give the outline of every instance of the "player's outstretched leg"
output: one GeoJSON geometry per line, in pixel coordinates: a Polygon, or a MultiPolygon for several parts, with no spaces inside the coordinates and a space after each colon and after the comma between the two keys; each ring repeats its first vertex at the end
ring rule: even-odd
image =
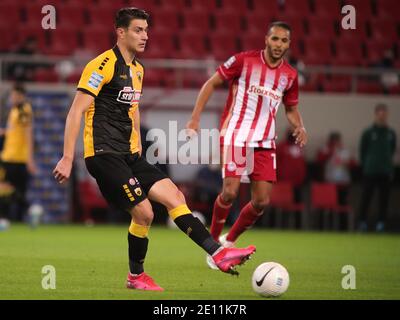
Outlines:
{"type": "Polygon", "coordinates": [[[210,255],[220,270],[227,273],[237,274],[235,267],[244,263],[255,251],[254,245],[244,249],[236,248],[223,248],[211,235],[199,219],[195,217],[191,214],[191,210],[187,207],[184,196],[177,188],[170,179],[164,179],[154,184],[150,190],[148,195],[149,199],[156,201],[167,207],[170,216],[179,228],[185,233],[198,245],[210,255]]]}

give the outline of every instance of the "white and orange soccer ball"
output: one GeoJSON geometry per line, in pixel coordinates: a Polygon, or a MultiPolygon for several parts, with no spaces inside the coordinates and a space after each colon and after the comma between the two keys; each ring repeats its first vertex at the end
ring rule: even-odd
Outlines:
{"type": "Polygon", "coordinates": [[[274,262],[265,262],[258,266],[255,270],[252,276],[252,286],[254,291],[262,296],[267,297],[277,297],[281,295],[287,291],[290,281],[288,272],[285,267],[278,263],[274,262]]]}

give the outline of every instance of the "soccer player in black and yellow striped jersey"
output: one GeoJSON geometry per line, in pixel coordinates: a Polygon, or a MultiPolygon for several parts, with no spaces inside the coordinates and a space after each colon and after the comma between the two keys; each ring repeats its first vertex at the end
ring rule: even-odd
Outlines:
{"type": "Polygon", "coordinates": [[[235,273],[234,267],[248,258],[256,250],[253,245],[245,249],[233,248],[224,248],[214,240],[201,222],[193,216],[186,204],[184,196],[167,176],[155,167],[149,164],[141,154],[139,103],[145,71],[142,64],[136,59],[136,54],[144,51],[148,38],[148,15],[145,11],[135,8],[123,8],[117,12],[115,24],[117,37],[116,46],[100,55],[87,64],[78,85],[77,92],[67,117],[64,140],[64,153],[53,172],[56,179],[62,183],[70,177],[76,141],[79,131],[82,114],[84,113],[85,122],[84,135],[84,153],[86,166],[89,172],[96,180],[103,195],[111,205],[118,207],[129,213],[132,219],[128,234],[129,268],[127,288],[158,291],[163,291],[144,271],[143,266],[147,250],[149,229],[154,216],[149,199],[160,203],[168,209],[169,214],[178,226],[183,231],[196,243],[212,256],[217,266],[224,272],[235,273]]]}
{"type": "Polygon", "coordinates": [[[16,84],[12,89],[10,95],[10,101],[12,106],[9,114],[6,129],[1,130],[0,133],[5,136],[3,148],[1,155],[1,161],[5,171],[5,175],[4,180],[13,186],[15,191],[12,197],[12,201],[15,205],[13,215],[16,220],[22,220],[27,208],[26,196],[27,186],[29,180],[29,176],[36,172],[36,167],[34,159],[32,126],[33,118],[32,108],[30,104],[26,99],[26,95],[25,88],[20,84],[16,84]]]}

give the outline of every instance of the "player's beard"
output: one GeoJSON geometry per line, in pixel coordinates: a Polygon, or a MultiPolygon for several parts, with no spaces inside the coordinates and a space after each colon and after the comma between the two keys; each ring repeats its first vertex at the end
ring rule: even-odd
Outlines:
{"type": "Polygon", "coordinates": [[[274,55],[273,50],[270,46],[267,46],[267,52],[269,57],[272,62],[276,62],[282,59],[286,53],[287,52],[287,48],[286,50],[282,50],[282,53],[277,57],[274,55]]]}

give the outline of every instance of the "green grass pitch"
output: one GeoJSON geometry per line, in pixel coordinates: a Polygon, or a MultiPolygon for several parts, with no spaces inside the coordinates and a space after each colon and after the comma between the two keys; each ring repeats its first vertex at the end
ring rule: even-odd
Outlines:
{"type": "Polygon", "coordinates": [[[204,252],[180,231],[158,226],[150,230],[150,244],[145,266],[147,271],[165,290],[162,294],[125,289],[125,281],[128,267],[127,260],[127,226],[42,226],[32,231],[28,226],[13,224],[9,230],[0,232],[0,299],[113,299],[136,300],[164,299],[168,300],[203,299],[241,300],[266,299],[256,295],[252,290],[250,281],[253,270],[262,262],[275,261],[284,265],[290,273],[290,285],[288,291],[278,299],[400,299],[400,235],[357,234],[280,231],[273,231],[266,229],[253,229],[245,233],[238,242],[238,246],[257,245],[257,251],[251,260],[239,268],[240,276],[236,277],[209,269],[206,265],[204,252]],[[356,290],[343,290],[341,284],[344,276],[341,272],[344,265],[353,265],[356,269],[356,290]],[[42,268],[47,264],[56,268],[56,290],[43,290],[42,285],[42,268]]]}

